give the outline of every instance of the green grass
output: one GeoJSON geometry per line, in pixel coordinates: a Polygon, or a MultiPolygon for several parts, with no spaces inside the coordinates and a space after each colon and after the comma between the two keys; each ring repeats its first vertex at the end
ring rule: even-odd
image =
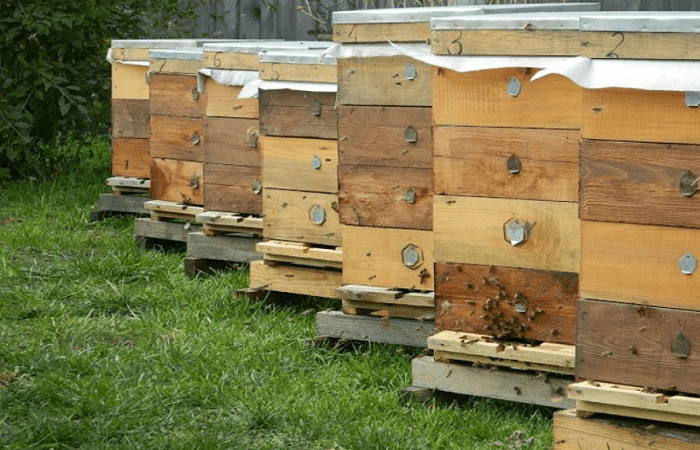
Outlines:
{"type": "Polygon", "coordinates": [[[404,405],[397,392],[411,384],[410,361],[418,349],[354,342],[337,345],[315,342],[315,314],[308,312],[339,306],[330,300],[307,299],[294,304],[234,300],[234,291],[247,285],[247,271],[229,272],[206,278],[189,279],[184,276],[184,254],[138,250],[133,239],[133,220],[116,217],[90,224],[87,214],[105,188],[108,144],[98,143],[98,160],[84,162],[75,173],[57,173],[52,180],[3,182],[0,197],[0,448],[101,448],[190,449],[194,448],[329,449],[356,449],[519,448],[516,431],[535,441],[523,448],[551,449],[551,411],[544,408],[475,398],[404,405]]]}

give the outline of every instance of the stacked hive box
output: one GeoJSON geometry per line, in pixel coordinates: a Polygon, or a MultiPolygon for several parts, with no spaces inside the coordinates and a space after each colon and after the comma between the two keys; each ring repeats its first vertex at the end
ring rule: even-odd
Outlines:
{"type": "Polygon", "coordinates": [[[336,289],[341,285],[341,235],[338,214],[337,150],[336,81],[335,57],[322,57],[322,52],[309,50],[304,52],[269,52],[260,54],[260,143],[262,159],[264,242],[257,247],[265,259],[251,264],[251,287],[262,287],[266,290],[334,298],[336,289]]]}
{"type": "Polygon", "coordinates": [[[596,381],[573,384],[569,396],[576,399],[579,412],[601,412],[700,425],[700,358],[695,344],[700,340],[697,259],[700,254],[700,232],[696,218],[699,205],[696,192],[700,167],[700,117],[696,61],[650,61],[655,59],[700,60],[696,44],[700,15],[689,13],[680,16],[660,13],[581,18],[583,54],[593,58],[621,58],[614,61],[592,60],[587,71],[590,79],[583,94],[583,119],[580,152],[581,276],[577,323],[576,378],[596,381]],[[626,58],[648,61],[621,61],[626,58]]]}
{"type": "MultiPolygon", "coordinates": [[[[455,70],[443,69],[433,72],[433,105],[435,172],[435,193],[434,200],[436,328],[440,331],[427,342],[435,352],[435,366],[454,359],[572,376],[574,369],[575,322],[580,254],[580,228],[578,216],[578,150],[582,89],[560,74],[533,81],[540,69],[556,62],[563,62],[578,54],[578,13],[534,13],[433,20],[432,53],[445,57],[455,70]],[[494,55],[488,58],[464,55],[494,55]]],[[[560,385],[555,389],[540,382],[544,395],[523,372],[512,372],[511,382],[505,381],[500,397],[561,407],[570,406],[560,385]]],[[[421,370],[423,366],[414,366],[414,384],[423,385],[421,370]]],[[[486,370],[481,372],[487,381],[492,375],[486,370]]]]}

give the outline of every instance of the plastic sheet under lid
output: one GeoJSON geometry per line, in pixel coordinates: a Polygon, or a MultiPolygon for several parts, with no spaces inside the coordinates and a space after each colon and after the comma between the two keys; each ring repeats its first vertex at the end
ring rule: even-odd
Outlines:
{"type": "Polygon", "coordinates": [[[317,65],[326,65],[332,66],[337,64],[335,56],[326,53],[327,49],[310,49],[312,50],[290,51],[281,51],[277,50],[259,53],[259,62],[264,63],[277,63],[294,64],[317,65]]]}

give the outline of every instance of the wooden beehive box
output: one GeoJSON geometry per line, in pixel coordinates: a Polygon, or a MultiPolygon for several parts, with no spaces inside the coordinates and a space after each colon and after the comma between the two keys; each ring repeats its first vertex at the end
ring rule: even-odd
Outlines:
{"type": "Polygon", "coordinates": [[[576,42],[579,13],[528,13],[442,19],[433,19],[433,51],[447,55],[461,55],[462,65],[433,71],[434,172],[435,176],[434,216],[436,284],[436,327],[440,329],[565,344],[575,343],[575,317],[580,261],[580,222],[578,218],[578,150],[582,89],[572,81],[560,75],[551,75],[536,81],[531,79],[552,60],[545,57],[576,54],[574,50],[561,51],[555,44],[576,42]],[[480,55],[486,55],[496,55],[486,67],[480,55]],[[519,45],[501,45],[508,39],[519,40],[519,45]],[[460,51],[443,46],[448,41],[460,51]],[[549,32],[556,30],[557,40],[549,32]],[[532,27],[523,33],[525,24],[532,27]]]}
{"type": "Polygon", "coordinates": [[[668,58],[684,59],[693,53],[682,44],[697,40],[698,13],[650,14],[582,18],[581,28],[587,54],[601,59],[590,62],[591,83],[604,88],[584,89],[582,139],[580,148],[581,204],[581,279],[577,337],[577,377],[643,387],[699,394],[698,357],[694,344],[698,339],[696,322],[700,305],[695,290],[698,286],[697,258],[700,254],[700,231],[694,218],[700,201],[696,193],[700,166],[697,127],[700,115],[695,98],[700,85],[693,82],[697,63],[693,61],[653,61],[660,57],[659,48],[664,47],[668,58]],[[614,52],[619,59],[612,60],[609,36],[612,32],[625,39],[614,52]],[[618,78],[604,77],[606,73],[618,73],[618,78]],[[624,58],[648,59],[644,61],[623,60],[624,58]]]}
{"type": "Polygon", "coordinates": [[[258,121],[258,99],[253,96],[239,97],[244,86],[258,79],[258,52],[279,49],[301,49],[311,47],[325,48],[328,44],[316,42],[255,41],[241,43],[205,44],[203,63],[203,87],[208,99],[204,123],[205,134],[204,177],[207,181],[204,190],[204,210],[261,215],[262,211],[262,199],[261,160],[258,143],[259,132],[258,121]]]}

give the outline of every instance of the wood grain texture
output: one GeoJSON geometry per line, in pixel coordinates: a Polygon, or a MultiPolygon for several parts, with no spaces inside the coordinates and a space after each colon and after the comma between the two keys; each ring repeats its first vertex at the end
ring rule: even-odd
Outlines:
{"type": "Polygon", "coordinates": [[[693,145],[662,144],[584,140],[581,143],[581,193],[580,218],[588,220],[700,228],[696,220],[700,199],[700,194],[689,197],[682,195],[679,188],[681,178],[689,169],[694,175],[690,178],[700,177],[700,146],[693,145]]]}
{"type": "Polygon", "coordinates": [[[199,94],[197,90],[197,77],[193,75],[179,75],[152,73],[150,76],[150,111],[152,115],[163,115],[180,117],[201,118],[204,116],[207,102],[204,94],[199,94]],[[192,92],[197,92],[194,96],[192,92]]]}
{"type": "Polygon", "coordinates": [[[318,93],[287,90],[260,90],[259,97],[260,128],[263,135],[285,137],[302,137],[326,139],[337,139],[337,116],[335,104],[335,93],[318,93]],[[319,113],[314,115],[313,108],[314,104],[318,105],[319,113]]]}
{"type": "Polygon", "coordinates": [[[435,193],[440,194],[559,201],[578,202],[578,150],[579,134],[577,130],[471,127],[448,127],[440,126],[434,128],[434,151],[435,193]],[[520,172],[512,175],[508,170],[507,163],[514,154],[521,162],[520,172]]]}
{"type": "Polygon", "coordinates": [[[583,120],[581,130],[581,138],[645,142],[679,143],[700,144],[700,109],[685,106],[685,92],[658,91],[648,91],[633,89],[610,88],[593,90],[583,89],[583,120]]]}
{"type": "Polygon", "coordinates": [[[582,89],[565,77],[557,75],[548,76],[533,83],[529,80],[539,71],[531,68],[509,68],[460,73],[445,69],[436,70],[433,79],[433,120],[435,125],[453,125],[539,128],[578,129],[581,124],[581,113],[582,89]],[[521,93],[513,98],[507,93],[507,86],[512,78],[517,78],[521,84],[521,93]]]}
{"type": "Polygon", "coordinates": [[[338,311],[321,311],[316,314],[317,324],[317,336],[351,340],[358,340],[396,345],[405,345],[419,347],[426,347],[427,337],[433,334],[434,327],[432,322],[412,320],[391,317],[390,319],[372,316],[348,315],[338,311]]]}
{"type": "Polygon", "coordinates": [[[262,158],[263,187],[268,188],[286,189],[303,191],[332,193],[337,194],[338,190],[338,177],[337,170],[338,152],[337,141],[324,139],[311,139],[262,136],[260,143],[262,158]],[[320,159],[320,166],[317,170],[312,163],[315,157],[320,159]]]}
{"type": "Polygon", "coordinates": [[[149,100],[139,99],[113,99],[111,112],[112,122],[112,137],[123,138],[144,138],[146,139],[150,137],[150,128],[149,124],[150,118],[149,100]]]}
{"type": "Polygon", "coordinates": [[[158,200],[195,205],[203,205],[202,185],[203,173],[202,162],[197,162],[154,158],[151,160],[150,181],[150,197],[154,200],[158,200]],[[198,180],[194,184],[193,180],[198,180]]]}
{"type": "Polygon", "coordinates": [[[337,83],[337,68],[335,65],[321,64],[295,64],[285,63],[259,62],[259,75],[261,80],[282,81],[315,82],[324,83],[337,83]]]}
{"type": "Polygon", "coordinates": [[[433,175],[432,170],[415,168],[371,166],[346,166],[338,166],[340,218],[342,224],[362,226],[432,230],[433,226],[433,201],[432,197],[433,175]],[[413,191],[413,202],[406,201],[409,189],[413,191]]]}
{"type": "Polygon", "coordinates": [[[112,156],[111,160],[112,168],[112,175],[129,177],[150,178],[150,144],[148,139],[124,138],[112,138],[111,149],[112,147],[112,156]]]}
{"type": "Polygon", "coordinates": [[[384,57],[344,58],[338,60],[338,94],[337,99],[339,105],[375,105],[398,106],[431,106],[431,69],[429,65],[405,56],[384,57]],[[406,64],[411,64],[415,69],[416,77],[410,80],[405,77],[406,64]]]}
{"type": "Polygon", "coordinates": [[[217,83],[209,77],[204,77],[204,89],[207,98],[206,111],[206,116],[228,117],[257,119],[259,115],[257,98],[243,99],[238,99],[242,86],[231,86],[221,85],[217,83]]]}
{"type": "Polygon", "coordinates": [[[202,66],[201,64],[201,60],[188,60],[165,58],[149,58],[149,71],[151,75],[158,73],[163,74],[195,75],[202,66]]]}
{"type": "Polygon", "coordinates": [[[332,194],[294,191],[264,188],[263,197],[263,213],[264,217],[263,230],[263,236],[267,239],[276,239],[307,243],[337,246],[342,245],[342,236],[337,209],[337,195],[332,194]],[[312,221],[311,210],[320,206],[325,212],[325,219],[322,224],[317,224],[312,221]]]}
{"type": "Polygon", "coordinates": [[[150,154],[152,158],[162,158],[202,162],[204,157],[205,137],[203,119],[165,116],[157,115],[151,115],[150,126],[151,130],[150,147],[150,154]]]}
{"type": "Polygon", "coordinates": [[[224,164],[204,164],[204,177],[205,181],[204,192],[204,206],[206,210],[261,215],[262,211],[262,194],[253,192],[253,184],[256,180],[260,181],[261,175],[259,167],[255,167],[224,164]]]}
{"type": "Polygon", "coordinates": [[[434,196],[435,261],[527,268],[578,273],[580,262],[580,223],[576,203],[502,199],[474,197],[434,196]],[[515,247],[505,238],[504,224],[515,219],[531,227],[529,239],[515,247]]]}
{"type": "Polygon", "coordinates": [[[116,63],[111,65],[111,93],[112,99],[140,99],[147,100],[149,97],[149,86],[147,81],[148,71],[148,66],[141,66],[116,63]]]}
{"type": "Polygon", "coordinates": [[[579,56],[581,52],[581,43],[578,30],[525,30],[499,30],[495,29],[463,30],[451,30],[439,29],[431,31],[431,49],[433,54],[444,55],[487,55],[510,56],[579,56]]]}
{"type": "Polygon", "coordinates": [[[578,296],[578,274],[574,273],[511,268],[494,266],[459,264],[435,262],[435,277],[436,329],[483,334],[504,338],[519,338],[554,343],[575,344],[576,301],[578,296]]]}
{"type": "Polygon", "coordinates": [[[670,450],[675,449],[696,450],[700,449],[700,433],[696,430],[669,424],[661,426],[643,420],[615,417],[593,418],[587,419],[577,418],[575,409],[554,412],[553,419],[553,450],[605,449],[618,450],[670,450]]]}
{"type": "Polygon", "coordinates": [[[285,292],[295,294],[328,298],[335,298],[335,291],[341,284],[341,272],[334,269],[325,269],[282,264],[269,264],[262,261],[253,261],[250,266],[250,287],[262,287],[267,290],[278,292],[285,292]]]}
{"type": "Polygon", "coordinates": [[[343,284],[352,284],[432,291],[434,284],[433,251],[433,233],[429,231],[347,226],[342,226],[343,244],[343,284]],[[413,245],[420,256],[418,263],[411,268],[406,266],[402,259],[402,253],[409,245],[413,245]]]}
{"type": "Polygon", "coordinates": [[[341,43],[386,43],[387,41],[396,42],[425,42],[429,40],[430,36],[430,22],[417,22],[413,23],[359,23],[353,24],[349,23],[333,24],[333,41],[341,43]]]}
{"type": "Polygon", "coordinates": [[[576,349],[576,378],[643,387],[671,390],[694,394],[700,393],[700,358],[694,344],[700,341],[700,312],[693,311],[582,299],[578,304],[576,349]],[[673,354],[672,343],[681,332],[691,344],[688,355],[679,357],[673,354]]]}
{"type": "Polygon", "coordinates": [[[581,223],[581,268],[580,293],[582,297],[696,310],[700,310],[700,301],[693,293],[700,289],[700,279],[697,272],[690,275],[683,274],[679,267],[680,260],[688,251],[697,257],[700,253],[700,230],[694,229],[659,226],[585,221],[581,223]]]}
{"type": "Polygon", "coordinates": [[[159,221],[153,221],[147,218],[134,218],[134,235],[137,242],[142,238],[147,238],[170,241],[186,243],[188,234],[191,232],[199,231],[201,227],[191,224],[188,228],[186,223],[159,221]]]}
{"type": "Polygon", "coordinates": [[[256,252],[255,246],[260,240],[259,238],[244,236],[235,236],[231,235],[221,236],[214,236],[206,235],[202,232],[189,233],[187,237],[187,254],[189,257],[209,259],[222,261],[247,262],[260,259],[263,256],[256,252]]]}
{"type": "Polygon", "coordinates": [[[252,70],[257,71],[259,62],[257,53],[241,53],[219,52],[205,51],[203,55],[202,67],[207,68],[241,70],[252,70]]]}
{"type": "Polygon", "coordinates": [[[117,61],[149,61],[149,53],[150,49],[146,48],[121,47],[112,47],[112,58],[117,61]]]}
{"type": "Polygon", "coordinates": [[[258,139],[258,121],[254,119],[249,119],[225,117],[207,117],[203,119],[205,132],[204,155],[204,162],[208,164],[229,164],[249,166],[253,167],[262,165],[258,139]]]}
{"type": "Polygon", "coordinates": [[[432,169],[432,134],[431,130],[432,116],[431,109],[423,107],[387,107],[365,106],[340,106],[338,109],[339,165],[362,165],[432,169]],[[405,136],[406,130],[410,125],[416,132],[416,142],[407,142],[405,136]]]}
{"type": "Polygon", "coordinates": [[[693,33],[679,33],[611,32],[580,32],[581,50],[579,55],[590,58],[613,58],[659,60],[696,60],[700,58],[700,45],[693,33]]]}

